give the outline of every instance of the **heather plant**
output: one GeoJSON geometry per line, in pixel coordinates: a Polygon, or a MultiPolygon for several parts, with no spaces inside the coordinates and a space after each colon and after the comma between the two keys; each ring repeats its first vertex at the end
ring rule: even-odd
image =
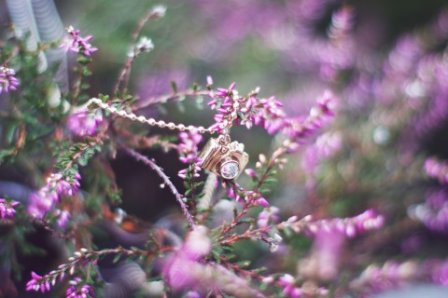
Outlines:
{"type": "MultiPolygon", "coordinates": [[[[386,55],[369,54],[356,42],[354,9],[346,5],[338,6],[332,14],[324,37],[315,37],[308,24],[322,17],[326,8],[324,1],[291,1],[294,13],[288,18],[280,5],[239,4],[262,21],[267,9],[274,17],[268,22],[260,21],[261,30],[273,31],[264,36],[266,44],[274,47],[294,72],[313,83],[301,96],[314,97],[300,102],[264,95],[261,87],[241,93],[234,81],[227,87],[217,87],[211,75],[183,89],[173,81],[169,93],[141,97],[131,87],[131,71],[144,55],[151,55],[157,44],[142,34],[144,27],[164,16],[166,8],[158,5],[146,12],[130,35],[129,50],[110,90],[94,95],[90,83],[92,64],[103,51],[95,45],[95,38],[71,26],[60,39],[40,42],[36,48],[29,47],[32,34],[10,37],[1,44],[0,92],[5,109],[2,113],[0,162],[5,169],[14,169],[26,177],[14,182],[1,182],[0,214],[2,231],[1,261],[7,277],[0,286],[1,294],[13,297],[22,277],[26,291],[54,297],[304,297],[362,297],[417,281],[428,281],[447,286],[448,268],[443,253],[420,254],[422,227],[443,235],[446,231],[448,164],[440,158],[428,156],[417,146],[428,132],[443,121],[448,93],[446,51],[447,17],[444,12],[430,25],[400,38],[386,55]],[[162,200],[172,200],[178,208],[156,222],[146,221],[126,213],[122,208],[124,198],[111,163],[122,155],[143,165],[164,192],[162,200]],[[214,139],[226,145],[235,137],[240,144],[250,144],[252,132],[266,134],[271,143],[258,154],[250,154],[248,167],[240,174],[233,167],[209,172],[203,152],[208,140],[214,139]],[[21,267],[21,255],[43,258],[47,252],[30,240],[32,234],[47,234],[63,252],[48,270],[28,272],[21,267]],[[193,101],[202,114],[209,115],[207,124],[192,125],[180,112],[175,118],[151,111],[176,103],[180,105],[193,101]],[[42,55],[53,50],[62,51],[74,60],[69,87],[65,88],[59,76],[63,61],[43,68],[42,55]],[[177,157],[182,166],[172,178],[155,153],[177,157]],[[272,40],[280,29],[297,29],[292,40],[272,40]],[[296,201],[286,202],[289,190],[296,201]],[[382,251],[385,246],[400,248],[382,251]]],[[[252,32],[241,20],[241,10],[229,9],[221,2],[193,1],[207,13],[226,11],[227,18],[217,21],[212,29],[228,34],[228,48],[252,32]],[[242,31],[237,34],[228,28],[229,23],[242,31]]],[[[152,201],[140,202],[142,208],[155,209],[152,201]]]]}

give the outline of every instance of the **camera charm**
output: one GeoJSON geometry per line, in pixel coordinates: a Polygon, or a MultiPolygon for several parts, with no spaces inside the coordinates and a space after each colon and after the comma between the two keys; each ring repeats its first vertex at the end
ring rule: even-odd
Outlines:
{"type": "Polygon", "coordinates": [[[201,160],[201,167],[225,179],[229,180],[236,179],[241,173],[247,164],[249,158],[248,154],[244,150],[244,144],[235,141],[231,142],[229,135],[221,135],[217,138],[213,138],[209,140],[203,149],[199,157],[201,160]]]}
{"type": "MultiPolygon", "coordinates": [[[[204,147],[199,156],[201,161],[200,166],[204,169],[209,171],[227,180],[231,180],[235,179],[242,173],[248,162],[249,158],[248,154],[244,151],[244,144],[234,141],[232,143],[229,133],[230,125],[216,138],[211,138],[204,147]]],[[[196,132],[202,134],[208,133],[212,134],[216,133],[215,129],[202,127],[188,126],[182,124],[168,123],[162,120],[157,120],[153,118],[147,118],[143,116],[139,116],[131,112],[129,112],[108,104],[97,98],[92,98],[85,105],[87,108],[94,104],[100,108],[118,116],[142,123],[163,128],[167,128],[171,130],[187,131],[196,132]]]]}

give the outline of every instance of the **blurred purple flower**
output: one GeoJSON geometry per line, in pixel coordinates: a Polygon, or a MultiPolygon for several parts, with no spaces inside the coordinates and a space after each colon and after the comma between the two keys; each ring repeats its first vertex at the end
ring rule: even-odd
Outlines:
{"type": "Polygon", "coordinates": [[[75,173],[72,178],[68,180],[59,173],[49,175],[45,185],[40,189],[36,192],[31,193],[29,198],[30,202],[28,206],[28,213],[33,216],[37,218],[43,218],[47,212],[49,212],[57,202],[59,202],[62,196],[74,196],[79,190],[81,177],[79,173],[75,173]]]}
{"type": "Polygon", "coordinates": [[[180,289],[191,288],[194,284],[194,279],[191,275],[190,270],[198,260],[208,255],[211,249],[211,242],[207,234],[207,228],[204,226],[196,226],[186,237],[184,244],[180,247],[178,251],[168,258],[164,265],[163,273],[169,285],[176,290],[180,289]]]}
{"type": "Polygon", "coordinates": [[[2,198],[0,198],[0,219],[10,219],[14,217],[16,212],[15,208],[18,204],[19,206],[19,202],[13,201],[7,201],[6,199],[2,198]]]}
{"type": "Polygon", "coordinates": [[[301,289],[297,287],[295,287],[295,280],[293,276],[289,274],[285,274],[280,277],[278,281],[278,285],[283,288],[283,294],[287,297],[294,298],[298,298],[302,297],[302,293],[303,294],[301,289]]]}
{"type": "Polygon", "coordinates": [[[60,47],[63,48],[66,52],[70,52],[68,51],[79,53],[85,56],[92,56],[90,55],[98,50],[98,49],[90,44],[90,42],[93,36],[89,35],[85,37],[80,37],[80,30],[75,29],[70,25],[67,29],[68,36],[65,37],[62,42],[60,47]]]}
{"type": "Polygon", "coordinates": [[[9,68],[1,66],[0,69],[0,95],[4,92],[9,92],[13,90],[16,90],[19,85],[19,80],[16,78],[14,69],[9,68]]]}
{"type": "Polygon", "coordinates": [[[435,267],[434,265],[434,270],[432,271],[431,276],[432,281],[438,284],[442,285],[446,287],[448,286],[448,261],[443,261],[445,262],[439,262],[435,267]]]}
{"type": "Polygon", "coordinates": [[[443,162],[438,160],[438,159],[432,157],[427,159],[426,159],[424,164],[424,168],[428,176],[434,178],[438,179],[440,183],[444,184],[448,184],[448,162],[443,162]]]}
{"type": "Polygon", "coordinates": [[[324,288],[316,288],[314,289],[302,287],[297,287],[295,278],[289,274],[283,274],[277,281],[277,285],[283,289],[283,296],[291,298],[314,297],[327,297],[328,293],[328,290],[324,288]]]}
{"type": "Polygon", "coordinates": [[[336,97],[331,92],[327,90],[317,100],[317,105],[312,108],[311,109],[308,116],[304,119],[298,118],[292,118],[286,119],[283,128],[283,132],[287,135],[294,141],[300,143],[313,134],[331,119],[335,114],[336,105],[337,101],[336,97]]]}
{"type": "Polygon", "coordinates": [[[371,230],[376,230],[380,228],[384,225],[384,217],[371,209],[369,209],[356,216],[347,218],[336,218],[316,220],[314,222],[310,215],[306,216],[300,220],[294,216],[288,219],[287,221],[280,223],[280,227],[289,227],[297,233],[303,232],[311,236],[316,236],[323,232],[327,232],[336,234],[338,233],[348,238],[352,238],[371,230]]]}
{"type": "Polygon", "coordinates": [[[431,230],[441,232],[448,232],[448,193],[445,189],[441,189],[437,191],[430,191],[428,194],[424,203],[408,207],[408,213],[410,217],[421,222],[428,228],[431,230]]]}
{"type": "Polygon", "coordinates": [[[95,296],[93,287],[87,284],[83,283],[81,279],[79,278],[75,278],[69,282],[70,284],[66,291],[66,298],[92,298],[95,296]]]}
{"type": "Polygon", "coordinates": [[[67,224],[71,218],[71,214],[66,210],[63,210],[59,212],[57,216],[57,223],[60,228],[65,228],[67,224]]]}
{"type": "Polygon", "coordinates": [[[420,262],[409,260],[401,263],[394,261],[388,261],[381,266],[373,264],[369,266],[362,272],[360,276],[351,282],[350,286],[355,289],[365,294],[377,293],[389,289],[402,287],[412,282],[430,280],[438,285],[448,286],[448,261],[439,259],[429,259],[420,262]]]}
{"type": "Polygon", "coordinates": [[[43,293],[49,291],[51,287],[50,282],[46,280],[45,279],[44,281],[42,276],[34,272],[31,272],[31,280],[28,281],[26,285],[26,290],[29,291],[39,291],[43,293]]]}
{"type": "Polygon", "coordinates": [[[197,132],[191,131],[186,132],[180,132],[179,137],[180,142],[177,148],[180,155],[180,161],[187,164],[192,163],[198,162],[198,146],[202,140],[202,135],[197,132]]]}
{"type": "Polygon", "coordinates": [[[324,159],[328,158],[332,156],[340,150],[342,146],[342,137],[340,133],[325,133],[317,138],[316,142],[311,146],[307,147],[305,151],[304,156],[302,162],[302,166],[306,173],[314,173],[318,163],[324,159]]]}
{"type": "Polygon", "coordinates": [[[103,123],[103,117],[101,111],[97,111],[93,112],[89,111],[85,108],[80,108],[71,112],[67,119],[67,127],[72,134],[80,137],[91,136],[95,135],[99,126],[103,123]]]}
{"type": "Polygon", "coordinates": [[[278,222],[279,218],[279,208],[275,207],[276,206],[273,206],[266,208],[260,212],[257,218],[257,223],[258,227],[263,228],[267,227],[270,224],[278,222]]]}

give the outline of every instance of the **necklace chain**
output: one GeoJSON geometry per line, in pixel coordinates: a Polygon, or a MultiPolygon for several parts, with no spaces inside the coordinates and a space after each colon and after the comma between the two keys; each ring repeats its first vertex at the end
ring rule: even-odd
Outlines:
{"type": "Polygon", "coordinates": [[[104,102],[98,98],[92,98],[87,102],[86,107],[93,105],[95,105],[102,109],[111,113],[112,114],[134,121],[153,126],[161,128],[167,128],[171,130],[185,131],[196,132],[202,134],[208,133],[213,135],[216,131],[212,127],[206,128],[202,126],[185,125],[181,123],[177,124],[172,122],[167,122],[163,120],[157,120],[153,118],[147,118],[141,115],[137,115],[131,112],[126,111],[110,105],[104,102]]]}

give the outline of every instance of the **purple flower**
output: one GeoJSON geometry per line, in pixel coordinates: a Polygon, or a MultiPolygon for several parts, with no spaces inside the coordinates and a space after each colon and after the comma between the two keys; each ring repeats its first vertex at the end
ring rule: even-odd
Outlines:
{"type": "Polygon", "coordinates": [[[66,52],[70,51],[74,52],[79,53],[85,56],[92,56],[90,55],[98,50],[98,49],[90,44],[90,40],[93,38],[91,35],[84,37],[80,37],[80,31],[71,26],[67,28],[68,37],[67,35],[62,42],[61,46],[66,52]]]}
{"type": "Polygon", "coordinates": [[[247,168],[245,171],[245,172],[248,176],[252,178],[256,177],[256,172],[255,170],[251,168],[247,168]]]}
{"type": "Polygon", "coordinates": [[[194,291],[188,291],[190,292],[186,293],[185,298],[200,298],[202,297],[198,292],[194,291]]]}
{"type": "Polygon", "coordinates": [[[256,199],[255,198],[254,204],[258,206],[265,207],[265,208],[269,207],[269,203],[264,197],[260,197],[256,199]]]}
{"type": "Polygon", "coordinates": [[[235,88],[235,83],[232,83],[227,89],[223,88],[219,88],[214,91],[210,91],[210,95],[212,99],[208,104],[211,108],[217,112],[214,117],[215,123],[211,127],[212,130],[221,133],[235,123],[238,125],[243,125],[249,128],[255,125],[261,126],[270,134],[275,134],[280,132],[287,135],[292,141],[296,142],[300,141],[309,136],[324,125],[328,120],[334,116],[336,102],[336,98],[330,91],[326,91],[317,101],[317,106],[311,109],[309,116],[305,118],[297,117],[295,118],[287,117],[282,107],[282,103],[273,97],[262,99],[257,98],[259,91],[259,87],[252,91],[246,97],[240,96],[238,92],[235,88]]]}
{"type": "Polygon", "coordinates": [[[270,134],[276,133],[283,127],[282,122],[286,115],[281,108],[282,104],[273,97],[266,99],[259,99],[256,97],[259,91],[258,87],[246,97],[241,97],[235,87],[235,83],[232,83],[227,89],[223,88],[219,88],[215,91],[209,92],[212,99],[208,104],[212,109],[217,111],[214,117],[215,123],[212,128],[219,132],[229,127],[235,122],[239,125],[245,125],[248,129],[255,125],[263,126],[270,134]]]}
{"type": "Polygon", "coordinates": [[[9,92],[13,90],[16,90],[19,85],[19,81],[16,77],[15,75],[15,71],[13,69],[1,66],[0,69],[0,95],[4,92],[9,92]]]}
{"type": "Polygon", "coordinates": [[[198,226],[187,235],[184,245],[181,249],[182,254],[191,260],[197,260],[208,255],[211,249],[211,242],[207,235],[207,228],[204,226],[198,226]]]}
{"type": "Polygon", "coordinates": [[[298,118],[294,118],[286,119],[284,125],[283,132],[290,137],[293,141],[298,142],[303,142],[303,140],[313,134],[319,129],[330,119],[335,115],[336,104],[337,100],[335,96],[331,92],[327,90],[322,96],[317,99],[317,105],[313,107],[310,111],[308,116],[304,119],[298,118]]]}
{"type": "Polygon", "coordinates": [[[274,134],[280,131],[284,126],[284,122],[286,118],[286,114],[283,109],[283,104],[274,97],[269,98],[260,100],[260,106],[261,106],[252,118],[255,125],[261,126],[270,134],[274,134]]]}
{"type": "Polygon", "coordinates": [[[194,279],[191,276],[191,269],[197,261],[209,254],[211,249],[211,242],[207,234],[207,228],[204,226],[196,226],[187,236],[184,243],[175,254],[170,257],[164,264],[164,275],[170,286],[176,289],[180,289],[188,287],[192,285],[194,279]]]}
{"type": "Polygon", "coordinates": [[[103,117],[101,111],[98,110],[94,112],[89,112],[86,108],[82,107],[74,111],[68,116],[67,123],[67,127],[71,133],[75,135],[80,137],[91,136],[95,135],[99,126],[103,123],[103,117]]]}
{"type": "Polygon", "coordinates": [[[424,203],[417,205],[411,206],[408,211],[410,217],[423,223],[427,227],[431,230],[441,232],[448,232],[448,193],[445,189],[441,189],[441,190],[429,192],[424,203]]]}
{"type": "Polygon", "coordinates": [[[315,236],[322,232],[338,233],[346,237],[351,238],[371,230],[376,230],[382,227],[384,223],[384,217],[371,209],[369,209],[364,212],[356,216],[348,218],[340,218],[324,219],[313,221],[310,215],[306,216],[302,220],[298,220],[297,217],[293,217],[284,222],[281,223],[282,226],[288,227],[298,233],[303,232],[309,235],[315,236]]]}
{"type": "Polygon", "coordinates": [[[168,284],[175,290],[187,288],[191,288],[195,282],[190,273],[191,268],[194,266],[195,262],[185,258],[181,255],[173,255],[169,260],[165,262],[163,275],[168,284]]]}
{"type": "Polygon", "coordinates": [[[66,291],[66,298],[90,298],[95,296],[94,293],[93,287],[87,284],[84,284],[80,278],[75,278],[69,282],[70,284],[66,291]]]}
{"type": "Polygon", "coordinates": [[[436,283],[444,286],[448,286],[448,262],[446,261],[444,262],[437,262],[439,263],[438,266],[434,266],[434,269],[431,275],[432,280],[436,283]]]}
{"type": "Polygon", "coordinates": [[[317,277],[321,280],[329,281],[330,280],[334,280],[337,276],[342,258],[343,249],[346,242],[346,238],[344,234],[340,233],[334,233],[333,231],[321,230],[315,235],[315,239],[311,253],[306,262],[299,263],[299,272],[307,277],[317,277]]]}
{"type": "Polygon", "coordinates": [[[236,84],[233,82],[227,89],[223,88],[218,88],[214,91],[210,91],[210,96],[212,99],[208,104],[212,110],[216,110],[217,112],[214,117],[215,123],[211,128],[219,132],[223,132],[226,128],[230,127],[237,118],[237,114],[239,110],[239,102],[242,98],[238,95],[238,91],[235,88],[236,84]]]}
{"type": "Polygon", "coordinates": [[[197,132],[191,131],[186,132],[180,132],[179,137],[180,142],[177,147],[180,155],[180,161],[187,164],[192,163],[198,162],[198,155],[199,153],[198,146],[202,140],[202,135],[197,132]]]}
{"type": "Polygon", "coordinates": [[[8,201],[2,198],[0,198],[0,219],[10,219],[14,217],[16,212],[15,208],[18,204],[19,206],[19,202],[13,201],[8,201]]]}
{"type": "Polygon", "coordinates": [[[311,146],[307,147],[304,153],[302,161],[302,167],[308,175],[311,181],[307,181],[307,184],[314,184],[314,180],[312,176],[316,173],[317,166],[324,160],[331,157],[335,154],[341,149],[342,145],[342,138],[341,134],[337,133],[325,133],[317,138],[316,142],[311,146]]]}
{"type": "Polygon", "coordinates": [[[440,161],[435,158],[427,158],[424,164],[424,168],[428,176],[434,178],[438,179],[440,183],[444,184],[448,184],[448,162],[444,162],[440,161]]]}
{"type": "Polygon", "coordinates": [[[71,217],[71,214],[66,210],[61,210],[58,215],[57,222],[58,226],[62,228],[65,228],[71,217]]]}
{"type": "Polygon", "coordinates": [[[352,29],[353,25],[353,11],[352,7],[348,6],[343,6],[342,8],[335,12],[332,16],[331,26],[328,34],[330,38],[334,40],[338,39],[339,40],[347,37],[352,29]]]}
{"type": "Polygon", "coordinates": [[[42,218],[52,209],[55,204],[59,202],[62,196],[74,196],[79,191],[80,183],[81,176],[77,173],[69,180],[60,173],[52,174],[47,178],[47,183],[36,192],[33,192],[30,196],[30,202],[28,206],[28,213],[33,216],[37,218],[42,218]]]}
{"type": "Polygon", "coordinates": [[[269,224],[278,222],[279,216],[279,210],[276,206],[273,206],[266,208],[262,211],[259,214],[257,218],[257,223],[258,227],[263,228],[267,227],[269,224]]]}
{"type": "Polygon", "coordinates": [[[194,177],[199,177],[199,173],[201,169],[199,165],[200,164],[198,144],[202,141],[202,136],[198,132],[192,131],[186,132],[180,132],[179,137],[180,142],[177,147],[180,157],[180,162],[188,164],[195,164],[187,168],[179,171],[178,176],[184,179],[189,175],[191,175],[194,177]]]}
{"type": "Polygon", "coordinates": [[[46,280],[44,280],[42,276],[34,272],[31,272],[31,280],[27,282],[26,286],[26,290],[29,291],[39,291],[43,293],[49,291],[51,287],[50,282],[46,280]]]}
{"type": "Polygon", "coordinates": [[[283,288],[283,294],[288,297],[294,298],[298,298],[302,297],[302,290],[299,288],[295,287],[295,280],[293,276],[289,274],[285,274],[280,277],[278,281],[278,285],[283,288]]]}

